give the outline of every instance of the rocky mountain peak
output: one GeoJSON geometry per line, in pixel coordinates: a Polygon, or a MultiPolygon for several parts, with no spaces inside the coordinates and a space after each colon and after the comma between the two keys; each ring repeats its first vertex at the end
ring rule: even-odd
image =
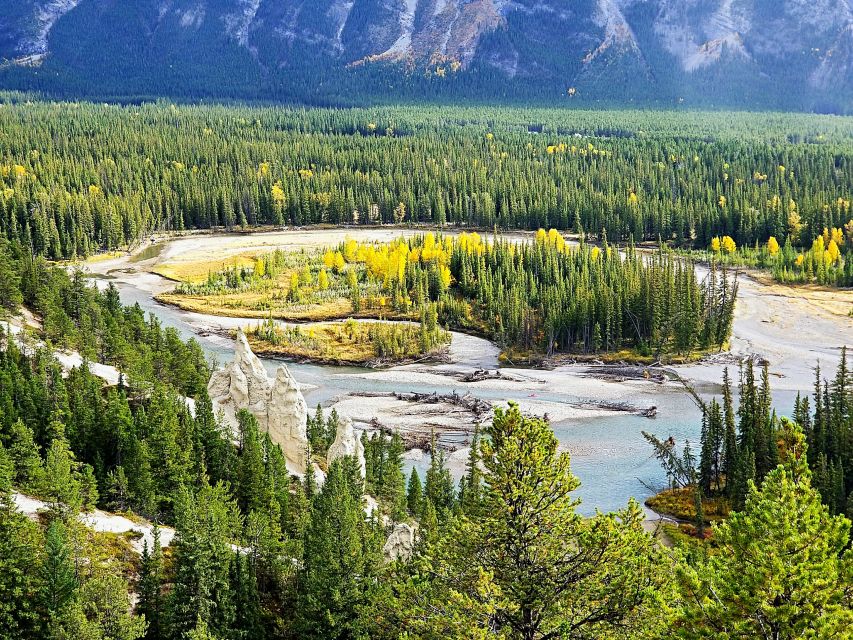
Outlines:
{"type": "Polygon", "coordinates": [[[162,76],[174,76],[178,90],[215,95],[219,92],[301,96],[333,92],[355,74],[381,69],[391,87],[426,78],[470,93],[483,92],[484,82],[497,96],[511,91],[520,96],[535,94],[565,97],[567,87],[580,99],[632,100],[644,95],[673,101],[687,94],[701,101],[708,94],[736,101],[746,94],[766,95],[771,104],[794,97],[810,100],[816,89],[839,104],[853,94],[853,11],[850,0],[566,0],[137,0],[131,3],[108,0],[0,0],[0,57],[28,64],[43,62],[73,86],[85,86],[89,76],[107,89],[157,93],[163,88],[162,76]]]}

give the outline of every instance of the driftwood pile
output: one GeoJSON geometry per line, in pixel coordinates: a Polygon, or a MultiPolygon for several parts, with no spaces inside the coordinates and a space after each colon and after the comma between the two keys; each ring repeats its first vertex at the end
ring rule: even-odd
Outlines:
{"type": "MultiPolygon", "coordinates": [[[[451,451],[468,444],[474,427],[455,427],[444,424],[431,424],[426,421],[414,427],[388,426],[373,418],[370,423],[370,429],[388,434],[395,432],[399,433],[407,450],[415,448],[430,452],[434,433],[436,437],[436,446],[451,451]]],[[[455,392],[447,394],[407,392],[357,392],[350,395],[361,397],[387,397],[414,404],[429,405],[445,404],[456,407],[462,411],[471,414],[472,423],[481,422],[489,416],[492,410],[492,404],[468,394],[461,395],[455,392]]]]}

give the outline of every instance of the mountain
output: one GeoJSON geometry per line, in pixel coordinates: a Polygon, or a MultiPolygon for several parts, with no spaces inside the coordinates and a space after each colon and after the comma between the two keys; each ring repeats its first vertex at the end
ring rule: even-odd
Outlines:
{"type": "Polygon", "coordinates": [[[132,0],[0,0],[0,58],[6,60],[0,73],[0,87],[40,90],[62,95],[131,97],[155,96],[275,99],[340,103],[414,97],[622,103],[709,105],[850,111],[853,107],[853,0],[132,0]]]}

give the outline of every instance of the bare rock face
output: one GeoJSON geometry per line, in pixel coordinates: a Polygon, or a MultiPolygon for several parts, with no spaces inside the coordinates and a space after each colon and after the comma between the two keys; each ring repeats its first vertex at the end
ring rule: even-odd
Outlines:
{"type": "Polygon", "coordinates": [[[383,546],[383,552],[385,559],[391,562],[401,560],[405,562],[411,559],[413,554],[416,540],[416,528],[406,523],[397,523],[383,546]]]}
{"type": "Polygon", "coordinates": [[[274,442],[280,444],[287,460],[302,472],[306,470],[308,445],[307,432],[307,406],[298,385],[286,366],[282,365],[278,368],[275,380],[270,391],[266,405],[267,422],[266,428],[274,442]]]}
{"type": "Polygon", "coordinates": [[[208,385],[208,393],[211,399],[214,411],[235,434],[238,426],[236,415],[240,409],[246,409],[255,416],[261,430],[269,433],[273,442],[281,446],[291,471],[302,474],[307,469],[307,406],[297,383],[285,365],[279,367],[274,380],[269,378],[261,362],[252,351],[243,332],[238,332],[234,360],[224,368],[213,373],[208,385]]]}
{"type": "Polygon", "coordinates": [[[328,451],[327,460],[330,465],[334,460],[347,456],[352,456],[357,459],[361,470],[362,477],[366,477],[366,464],[363,444],[361,440],[355,432],[350,418],[343,418],[339,423],[336,433],[335,439],[328,451]]]}

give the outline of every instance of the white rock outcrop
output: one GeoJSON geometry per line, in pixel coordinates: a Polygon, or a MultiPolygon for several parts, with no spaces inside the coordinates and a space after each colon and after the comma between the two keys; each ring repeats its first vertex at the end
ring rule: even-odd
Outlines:
{"type": "Polygon", "coordinates": [[[413,554],[416,541],[416,527],[405,523],[396,523],[392,531],[386,541],[383,547],[383,552],[385,559],[392,562],[399,560],[406,561],[410,560],[413,554]]]}
{"type": "Polygon", "coordinates": [[[327,460],[330,466],[334,460],[347,456],[352,456],[357,459],[361,471],[362,477],[366,477],[366,465],[364,447],[360,437],[356,433],[350,418],[345,417],[339,421],[334,442],[329,448],[327,455],[327,460]]]}
{"type": "Polygon", "coordinates": [[[208,385],[208,393],[212,402],[214,411],[236,435],[238,425],[236,414],[241,409],[246,409],[255,416],[262,431],[268,432],[273,442],[281,446],[291,472],[304,474],[307,467],[307,406],[298,384],[284,364],[279,367],[273,380],[269,377],[261,362],[252,351],[244,334],[240,331],[237,336],[234,360],[225,367],[213,373],[208,385]]]}

